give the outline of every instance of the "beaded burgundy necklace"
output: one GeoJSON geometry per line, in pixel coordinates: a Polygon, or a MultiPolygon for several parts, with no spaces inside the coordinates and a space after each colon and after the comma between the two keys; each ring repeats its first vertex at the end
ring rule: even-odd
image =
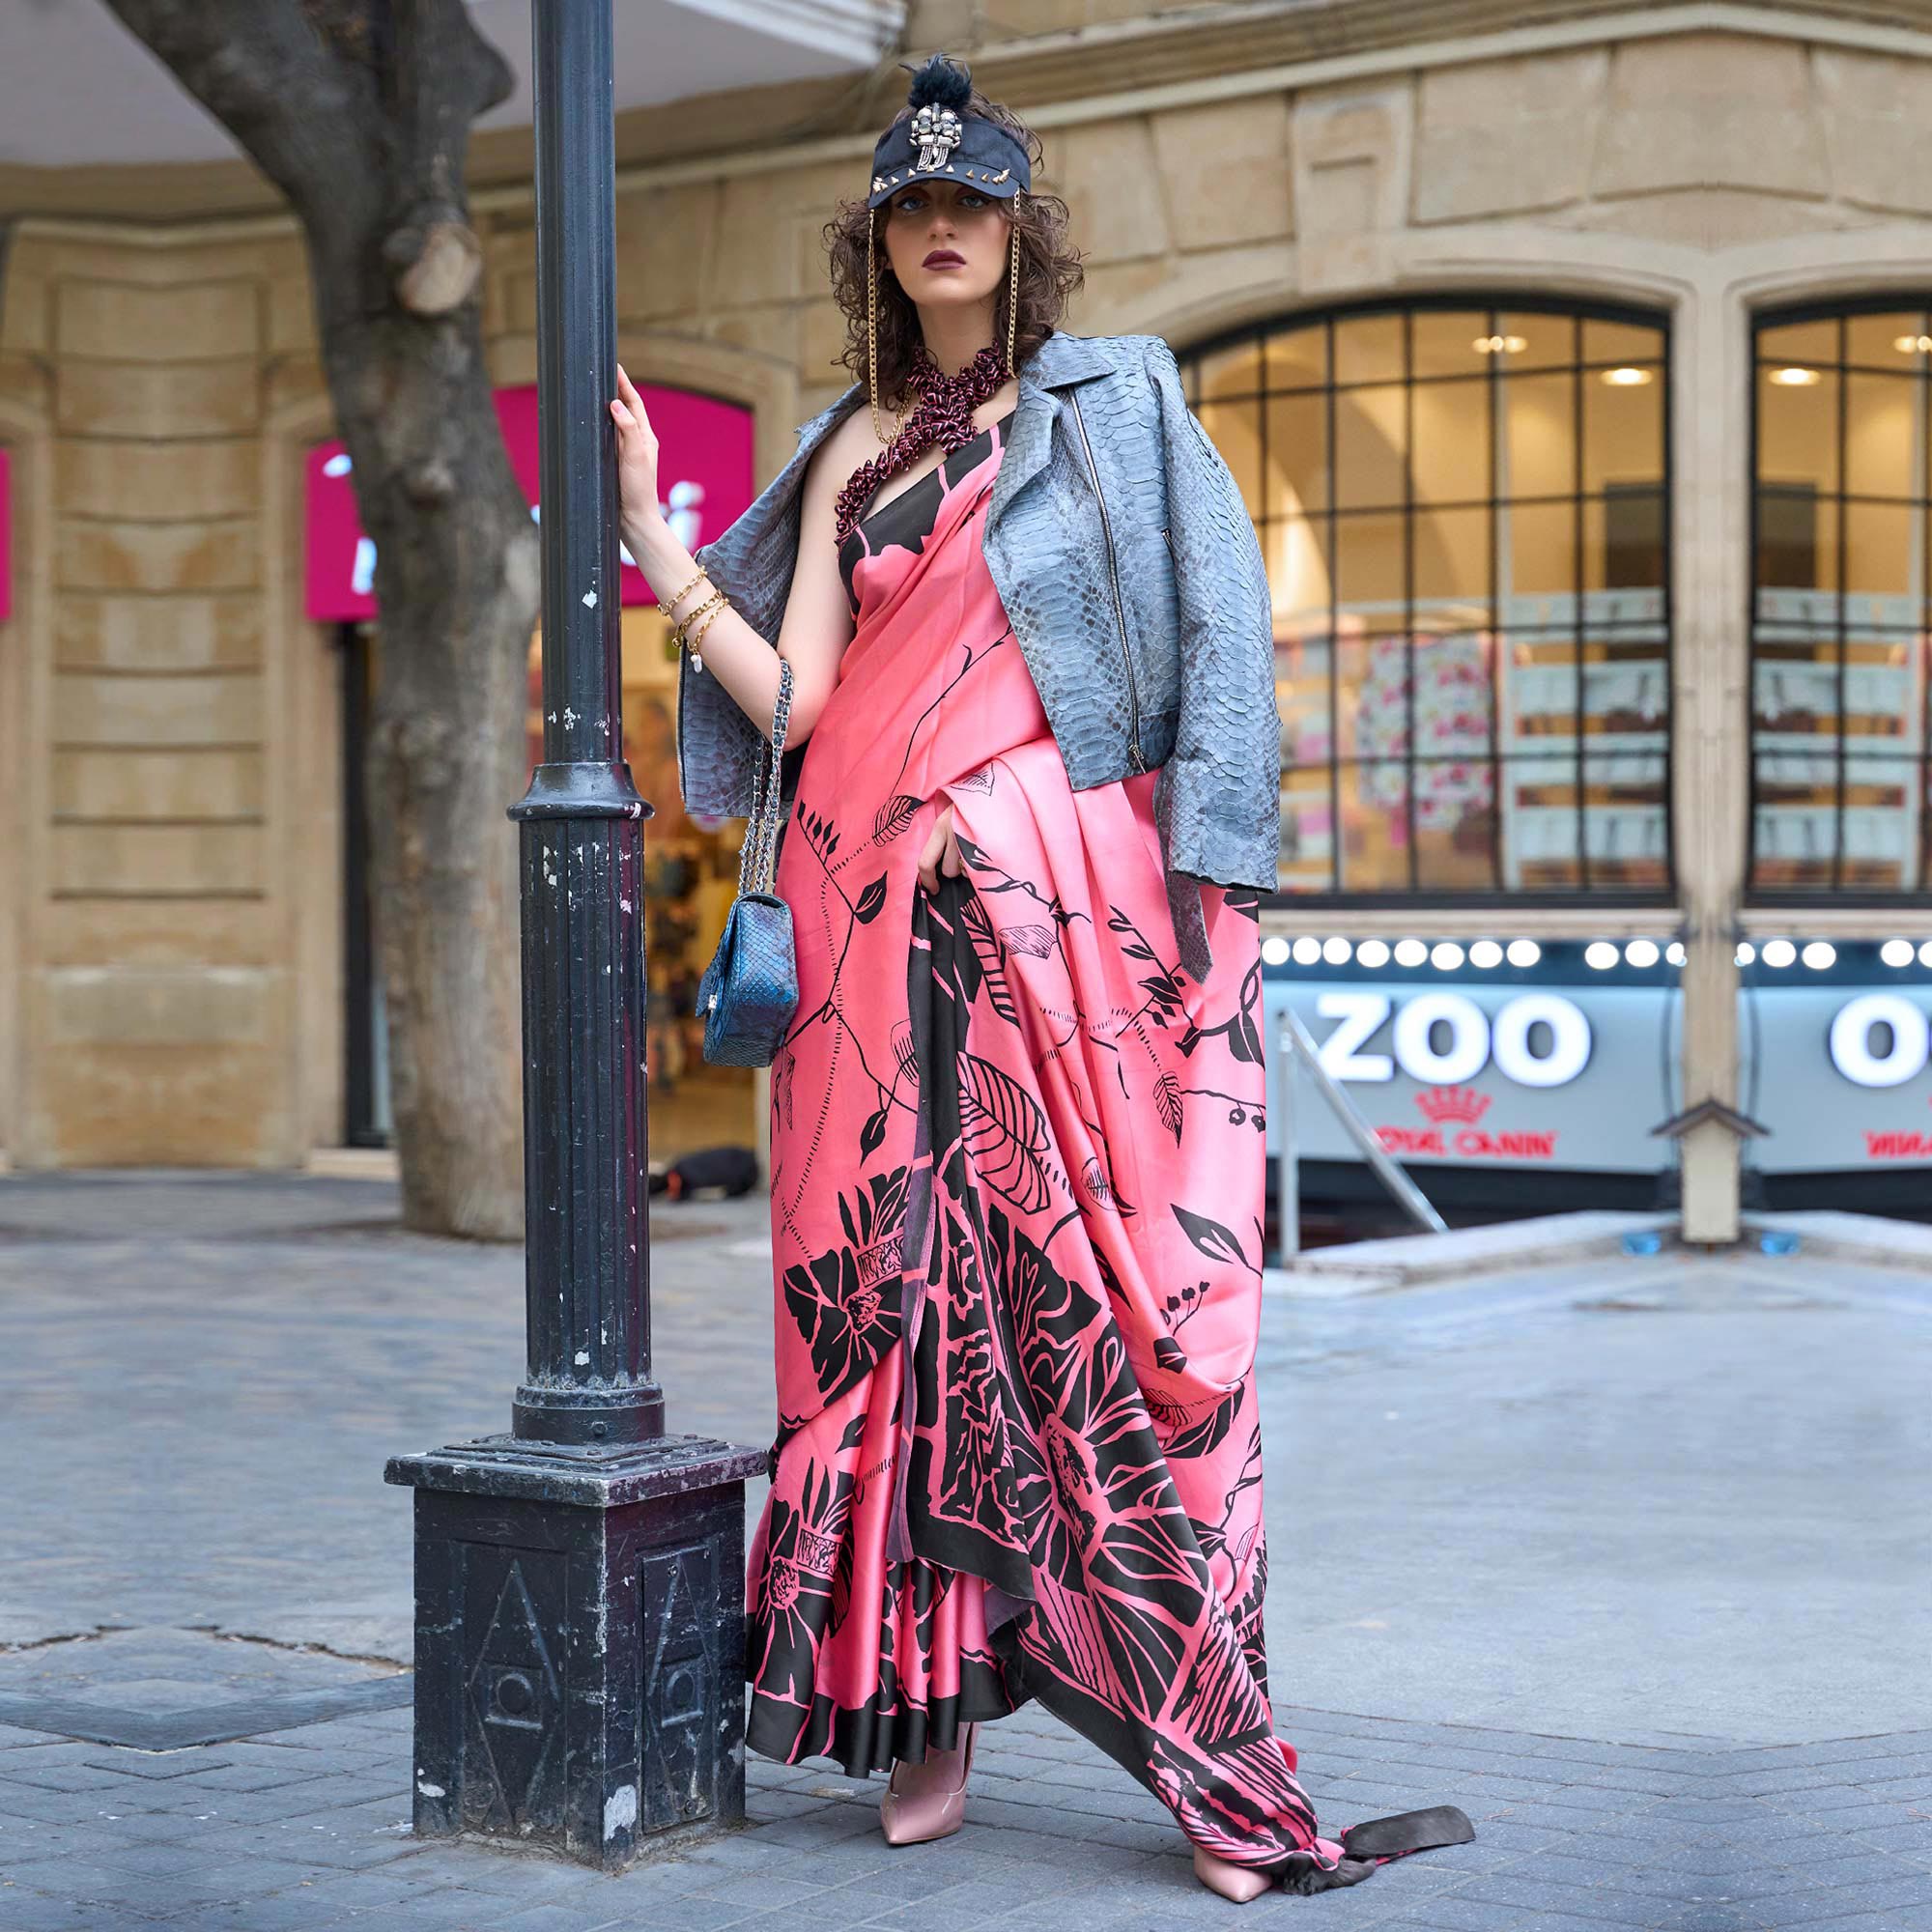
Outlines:
{"type": "Polygon", "coordinates": [[[865,504],[885,481],[911,466],[925,450],[938,443],[949,454],[970,442],[979,433],[972,420],[974,411],[1000,390],[1012,374],[999,350],[989,344],[954,376],[946,376],[921,342],[914,353],[913,382],[918,401],[903,427],[886,449],[854,471],[839,493],[835,505],[836,541],[841,544],[857,524],[865,504]]]}

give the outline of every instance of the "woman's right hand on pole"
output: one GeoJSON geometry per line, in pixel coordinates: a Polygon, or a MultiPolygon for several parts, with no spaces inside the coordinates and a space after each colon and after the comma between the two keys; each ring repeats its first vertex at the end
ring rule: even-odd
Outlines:
{"type": "Polygon", "coordinates": [[[618,396],[610,404],[617,434],[617,460],[620,499],[620,527],[626,532],[648,530],[663,514],[658,492],[659,445],[640,396],[620,364],[617,368],[618,396]]]}

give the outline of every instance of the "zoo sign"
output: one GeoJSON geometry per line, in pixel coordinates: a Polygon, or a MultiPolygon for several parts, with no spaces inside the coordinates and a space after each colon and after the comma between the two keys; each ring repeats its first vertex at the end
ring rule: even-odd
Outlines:
{"type": "Polygon", "coordinates": [[[1861,1087],[1877,1090],[1904,1085],[1924,1071],[1932,1055],[1932,1025],[1921,1009],[1900,994],[1877,991],[1853,999],[1835,1012],[1828,1032],[1828,1051],[1833,1066],[1846,1079],[1861,1087]]]}
{"type": "MultiPolygon", "coordinates": [[[[1486,984],[1474,972],[1455,976],[1266,974],[1263,993],[1269,1088],[1268,1152],[1278,1153],[1280,1055],[1273,1046],[1287,1006],[1303,1019],[1321,1065],[1345,1090],[1391,1153],[1422,1165],[1656,1174],[1673,1155],[1651,1130],[1681,1108],[1682,1003],[1675,984],[1611,979],[1486,984]]],[[[1841,947],[1837,977],[1776,973],[1739,990],[1739,1103],[1768,1130],[1751,1148],[1752,1166],[1770,1175],[1889,1170],[1897,1177],[1899,1209],[1916,1208],[1932,1157],[1932,960],[1894,970],[1841,947]]],[[[1296,1072],[1293,1094],[1293,1138],[1306,1158],[1355,1165],[1361,1157],[1304,1071],[1296,1072]]]]}
{"type": "Polygon", "coordinates": [[[1593,1040],[1589,1020],[1577,1004],[1554,992],[1519,993],[1489,1012],[1462,992],[1435,989],[1403,1000],[1377,990],[1348,988],[1320,991],[1315,1001],[1318,1016],[1337,1023],[1317,1049],[1321,1066],[1337,1081],[1379,1085],[1395,1081],[1398,1069],[1420,1090],[1411,1098],[1423,1121],[1372,1122],[1383,1148],[1406,1158],[1554,1162],[1561,1129],[1549,1124],[1500,1127],[1483,1124],[1494,1104],[1493,1096],[1472,1085],[1491,1067],[1517,1088],[1534,1091],[1566,1087],[1579,1078],[1589,1065],[1593,1040]],[[1387,1023],[1391,1052],[1364,1051],[1387,1023]]]}
{"type": "Polygon", "coordinates": [[[1577,1004],[1554,992],[1526,992],[1506,1001],[1491,1015],[1463,993],[1432,990],[1402,1002],[1377,990],[1336,989],[1320,992],[1315,1003],[1319,1016],[1339,1022],[1321,1045],[1318,1059],[1336,1080],[1378,1083],[1393,1080],[1397,1066],[1419,1084],[1453,1084],[1476,1079],[1492,1061],[1498,1072],[1521,1088],[1565,1087],[1579,1077],[1589,1064],[1593,1037],[1589,1020],[1577,1004]],[[1394,1011],[1392,1055],[1360,1051],[1394,1011]]]}
{"type": "MultiPolygon", "coordinates": [[[[1543,984],[1415,981],[1393,976],[1371,982],[1286,977],[1264,979],[1264,1016],[1270,1041],[1279,1031],[1281,1008],[1292,1007],[1309,1031],[1321,1067],[1345,1088],[1386,1150],[1403,1160],[1462,1166],[1501,1165],[1654,1173],[1661,1151],[1649,1129],[1670,1111],[1661,1087],[1659,1038],[1665,1007],[1661,988],[1637,985],[1571,990],[1543,984]]],[[[1300,1153],[1314,1160],[1356,1161],[1360,1155],[1303,1069],[1294,1081],[1294,1136],[1300,1153]]],[[[1279,1081],[1278,1054],[1269,1053],[1269,1081],[1279,1081]]]]}

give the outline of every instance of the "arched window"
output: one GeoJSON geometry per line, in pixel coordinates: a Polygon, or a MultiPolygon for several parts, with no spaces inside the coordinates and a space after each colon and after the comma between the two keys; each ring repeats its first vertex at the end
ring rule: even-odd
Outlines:
{"type": "Polygon", "coordinates": [[[1283,890],[1353,898],[1619,895],[1655,899],[1670,889],[1667,369],[1665,326],[1653,315],[1529,301],[1495,309],[1463,299],[1378,304],[1282,322],[1202,347],[1182,359],[1190,402],[1239,481],[1262,541],[1273,593],[1283,751],[1283,890]]]}
{"type": "Polygon", "coordinates": [[[1928,461],[1928,412],[1932,412],[1932,317],[1927,305],[1893,298],[1760,315],[1755,324],[1752,658],[1752,891],[1758,897],[1792,898],[1820,894],[1915,895],[1928,890],[1927,799],[1928,461]]]}

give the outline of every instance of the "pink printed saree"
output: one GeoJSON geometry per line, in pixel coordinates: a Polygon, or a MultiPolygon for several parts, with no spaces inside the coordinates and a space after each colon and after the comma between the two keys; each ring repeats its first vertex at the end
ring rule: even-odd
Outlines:
{"type": "Polygon", "coordinates": [[[1388,1857],[1473,1835],[1463,1813],[1441,1806],[1323,1836],[1268,1709],[1263,1614],[1267,1567],[1254,1362],[1263,1262],[1264,1177],[1258,895],[1249,888],[1204,888],[1212,969],[1198,986],[1178,966],[1152,810],[1153,772],[1074,791],[983,558],[980,539],[1004,440],[996,424],[860,524],[840,554],[856,624],[836,689],[809,742],[776,876],[797,928],[801,1005],[773,1068],[771,1140],[779,1414],[772,1489],[749,1550],[751,1747],[785,1761],[830,1755],[855,1776],[954,1745],[961,1722],[1001,1717],[1035,1696],[1161,1797],[1190,1841],[1306,1892],[1356,1882],[1388,1857]],[[967,871],[927,895],[916,868],[936,815],[950,804],[967,871]]]}

